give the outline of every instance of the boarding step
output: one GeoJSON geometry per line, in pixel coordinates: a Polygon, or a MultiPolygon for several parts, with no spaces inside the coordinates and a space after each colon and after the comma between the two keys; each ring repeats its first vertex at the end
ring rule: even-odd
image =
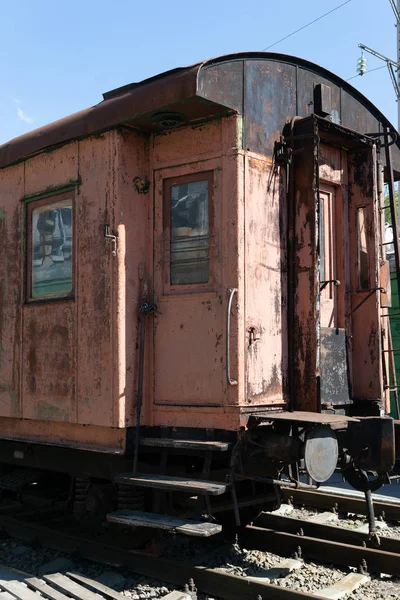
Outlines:
{"type": "Polygon", "coordinates": [[[171,449],[180,449],[200,451],[227,451],[231,446],[229,442],[212,441],[184,440],[168,438],[147,438],[145,437],[140,439],[141,446],[162,448],[171,449]]]}
{"type": "Polygon", "coordinates": [[[127,526],[158,528],[158,529],[171,530],[190,536],[207,537],[220,533],[223,527],[217,524],[175,517],[159,514],[140,511],[120,510],[107,514],[107,521],[120,524],[127,526]]]}
{"type": "Polygon", "coordinates": [[[216,482],[205,480],[190,479],[165,475],[149,474],[140,474],[124,473],[116,476],[114,481],[120,484],[130,485],[169,491],[181,491],[195,494],[217,496],[225,493],[229,484],[216,482]]]}

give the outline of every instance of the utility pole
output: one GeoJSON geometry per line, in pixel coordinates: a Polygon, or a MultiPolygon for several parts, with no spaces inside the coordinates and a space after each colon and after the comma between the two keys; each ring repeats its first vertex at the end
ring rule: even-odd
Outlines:
{"type": "MultiPolygon", "coordinates": [[[[396,19],[397,39],[397,62],[400,63],[400,0],[397,0],[397,7],[394,0],[389,0],[394,13],[396,19]]],[[[400,103],[398,100],[398,132],[400,129],[400,103]]],[[[400,68],[397,71],[397,83],[400,88],[400,68]]]]}
{"type": "MultiPolygon", "coordinates": [[[[398,107],[398,115],[397,130],[400,131],[400,0],[389,0],[396,19],[396,35],[397,57],[397,62],[360,43],[359,46],[362,50],[362,54],[357,64],[357,68],[358,74],[362,76],[367,71],[367,61],[363,54],[364,50],[369,53],[385,62],[391,79],[396,96],[398,107]]],[[[398,205],[398,223],[400,223],[400,202],[398,205]]]]}
{"type": "MultiPolygon", "coordinates": [[[[396,20],[397,38],[397,61],[399,64],[400,60],[400,0],[397,0],[397,7],[395,11],[396,20]]],[[[400,129],[400,102],[398,102],[398,126],[397,124],[398,132],[400,129]]],[[[398,69],[397,74],[397,78],[398,84],[400,87],[400,69],[398,69]]],[[[392,6],[393,10],[396,6],[392,6]]]]}
{"type": "MultiPolygon", "coordinates": [[[[396,36],[397,56],[397,62],[392,60],[372,49],[360,43],[359,47],[369,53],[386,62],[395,92],[398,105],[398,119],[397,128],[400,132],[400,0],[389,0],[396,19],[396,26],[397,32],[396,36]]],[[[358,66],[357,68],[359,75],[363,75],[366,71],[366,60],[363,55],[358,61],[358,66]]]]}

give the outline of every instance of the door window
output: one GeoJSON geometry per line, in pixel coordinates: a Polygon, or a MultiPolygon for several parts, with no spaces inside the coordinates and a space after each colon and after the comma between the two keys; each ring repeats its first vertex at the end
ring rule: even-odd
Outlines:
{"type": "Polygon", "coordinates": [[[199,173],[199,174],[183,177],[172,180],[166,180],[165,185],[164,216],[164,222],[166,233],[169,238],[167,245],[169,256],[167,267],[169,283],[170,286],[177,286],[199,284],[207,284],[210,280],[210,235],[212,224],[212,173],[199,173]]]}

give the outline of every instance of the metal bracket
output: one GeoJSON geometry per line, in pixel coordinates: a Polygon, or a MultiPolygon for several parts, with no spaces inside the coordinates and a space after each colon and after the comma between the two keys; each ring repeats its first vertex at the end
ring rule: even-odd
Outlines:
{"type": "Polygon", "coordinates": [[[280,136],[280,142],[276,141],[274,147],[274,159],[277,164],[284,164],[288,165],[291,164],[292,158],[292,149],[288,146],[286,141],[283,138],[283,136],[280,136]]]}
{"type": "Polygon", "coordinates": [[[112,251],[112,255],[115,256],[117,255],[117,244],[118,238],[116,234],[111,233],[109,224],[105,224],[105,236],[106,242],[111,242],[112,251]]]}
{"type": "Polygon", "coordinates": [[[330,283],[334,283],[332,284],[336,287],[340,285],[341,284],[340,280],[333,279],[331,280],[320,281],[320,292],[330,283]]]}

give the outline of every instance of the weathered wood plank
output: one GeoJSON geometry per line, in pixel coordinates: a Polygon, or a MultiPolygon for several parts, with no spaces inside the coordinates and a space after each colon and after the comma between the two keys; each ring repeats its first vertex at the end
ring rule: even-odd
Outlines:
{"type": "Polygon", "coordinates": [[[107,521],[130,526],[141,526],[168,530],[173,529],[178,532],[187,535],[199,537],[209,537],[218,533],[222,530],[221,526],[217,524],[191,520],[153,513],[144,512],[142,511],[121,510],[107,515],[107,521]]]}
{"type": "Polygon", "coordinates": [[[39,578],[36,577],[26,578],[25,582],[28,586],[41,593],[41,595],[52,600],[70,600],[70,598],[47,584],[46,582],[39,578]]]}
{"type": "Polygon", "coordinates": [[[8,580],[0,580],[0,587],[7,592],[8,592],[14,596],[19,600],[38,600],[37,594],[31,590],[25,585],[18,581],[14,580],[6,581],[8,580]]]}
{"type": "Polygon", "coordinates": [[[103,598],[102,596],[96,593],[90,591],[84,587],[60,573],[55,573],[57,574],[44,575],[44,579],[48,582],[56,586],[64,592],[65,592],[76,600],[99,600],[103,598]]]}
{"type": "Polygon", "coordinates": [[[80,583],[114,600],[124,600],[126,597],[105,585],[99,582],[92,579],[86,577],[80,574],[71,572],[67,572],[66,576],[71,579],[75,580],[80,583]]]}
{"type": "Polygon", "coordinates": [[[0,600],[15,600],[15,596],[11,595],[9,592],[3,591],[1,592],[0,593],[0,600]]]}
{"type": "Polygon", "coordinates": [[[190,493],[194,493],[208,495],[219,495],[225,493],[228,484],[215,482],[204,480],[195,480],[164,475],[150,474],[141,474],[123,473],[115,477],[115,482],[127,485],[131,484],[135,486],[139,486],[176,491],[185,491],[190,493]]]}

